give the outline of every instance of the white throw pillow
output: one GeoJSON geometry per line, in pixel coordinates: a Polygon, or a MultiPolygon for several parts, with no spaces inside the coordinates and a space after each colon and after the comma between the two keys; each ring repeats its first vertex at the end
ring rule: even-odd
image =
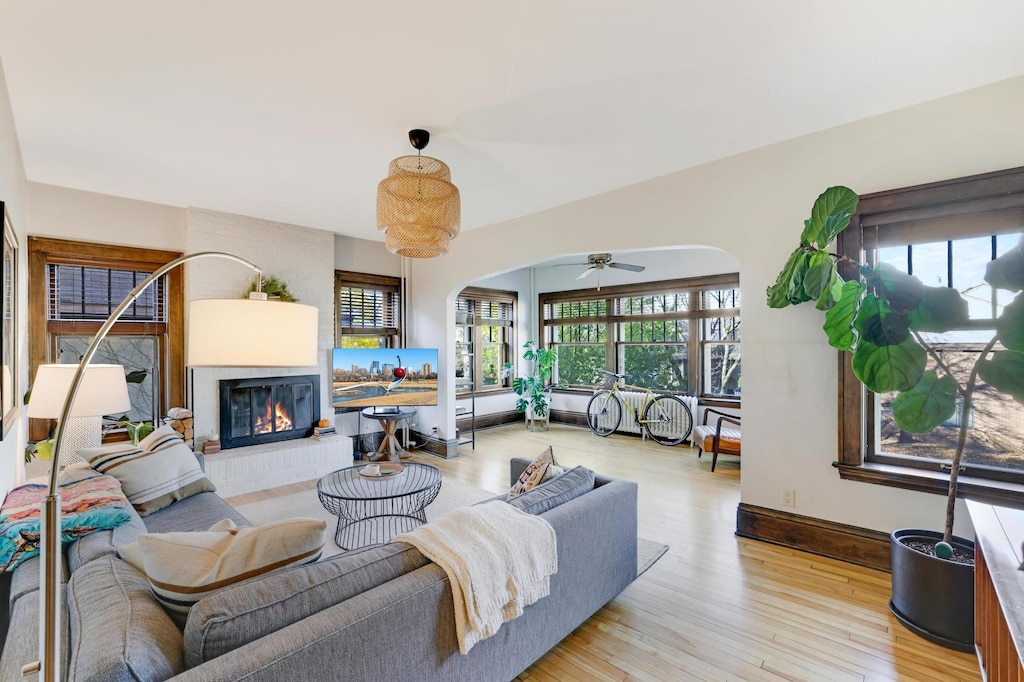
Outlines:
{"type": "Polygon", "coordinates": [[[205,532],[142,533],[136,542],[121,547],[118,551],[123,559],[145,573],[158,600],[173,614],[186,615],[191,606],[207,595],[249,579],[259,577],[281,569],[317,561],[322,554],[326,521],[307,518],[291,518],[255,527],[237,527],[228,519],[218,522],[205,532]]]}
{"type": "Polygon", "coordinates": [[[194,454],[184,443],[179,435],[168,424],[157,429],[137,445],[125,443],[79,450],[78,454],[92,469],[117,478],[120,482],[125,496],[141,516],[145,516],[181,499],[203,492],[212,492],[217,489],[204,475],[194,454]]]}

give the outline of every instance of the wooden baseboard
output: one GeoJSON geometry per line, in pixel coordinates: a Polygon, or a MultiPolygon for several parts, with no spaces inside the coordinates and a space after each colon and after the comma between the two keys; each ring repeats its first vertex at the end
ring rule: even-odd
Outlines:
{"type": "MultiPolygon", "coordinates": [[[[523,422],[524,416],[514,410],[510,410],[496,413],[476,415],[476,430],[523,422]]],[[[456,424],[462,432],[467,432],[470,428],[471,420],[470,416],[462,417],[456,415],[456,424]]]]}
{"type": "Polygon", "coordinates": [[[890,558],[890,539],[886,533],[827,521],[747,504],[739,503],[737,510],[737,535],[809,552],[888,572],[891,571],[890,558]]]}

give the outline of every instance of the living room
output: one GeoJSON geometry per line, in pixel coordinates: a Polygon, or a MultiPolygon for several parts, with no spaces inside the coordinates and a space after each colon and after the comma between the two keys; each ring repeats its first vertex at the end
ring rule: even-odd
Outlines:
{"type": "MultiPolygon", "coordinates": [[[[764,96],[764,119],[701,80],[705,98],[723,97],[731,106],[698,119],[684,149],[665,139],[666,152],[622,182],[591,180],[576,193],[557,194],[494,175],[502,169],[473,165],[473,159],[491,153],[484,143],[530,147],[533,167],[555,166],[567,186],[589,166],[628,164],[631,149],[677,134],[670,127],[604,142],[604,126],[620,116],[622,127],[643,127],[643,118],[626,105],[592,121],[586,118],[593,90],[559,92],[567,117],[554,125],[529,104],[548,110],[542,79],[493,119],[482,118],[480,101],[446,119],[436,112],[418,110],[412,93],[390,101],[405,123],[386,133],[391,143],[375,142],[375,162],[359,167],[361,199],[335,202],[338,216],[351,216],[347,203],[361,203],[368,221],[286,219],[288,205],[302,206],[350,176],[352,162],[337,147],[336,165],[314,167],[317,183],[305,183],[295,168],[275,171],[272,182],[247,173],[229,182],[219,167],[233,150],[248,160],[257,155],[238,137],[223,146],[210,134],[211,155],[192,157],[193,169],[165,147],[109,160],[87,156],[50,168],[49,154],[79,148],[64,136],[59,110],[72,119],[78,106],[74,88],[41,112],[24,103],[47,69],[22,29],[9,26],[0,33],[5,78],[0,91],[0,193],[19,243],[17,387],[30,386],[28,270],[30,236],[185,253],[220,249],[252,261],[287,282],[299,301],[319,308],[319,373],[328,377],[329,349],[336,345],[333,295],[336,270],[402,278],[405,286],[405,345],[439,348],[438,376],[455,377],[455,303],[462,289],[514,273],[523,280],[561,259],[583,263],[588,254],[608,252],[621,262],[657,253],[718,252],[732,262],[716,273],[738,272],[744,300],[742,417],[745,445],[741,468],[732,460],[712,475],[704,457],[699,472],[712,482],[723,473],[734,485],[729,524],[738,504],[884,533],[900,527],[934,528],[945,510],[942,495],[840,478],[834,466],[839,428],[835,351],[820,333],[822,315],[808,306],[777,311],[761,305],[761,293],[775,281],[816,196],[829,186],[847,185],[861,195],[1024,166],[1020,113],[1024,108],[1024,62],[1015,36],[1000,31],[1019,24],[1019,8],[999,3],[937,18],[926,4],[898,11],[878,3],[878,16],[893,14],[891,25],[877,26],[867,8],[835,10],[851,26],[818,46],[823,54],[881,30],[887,55],[819,72],[806,66],[794,80],[780,84],[753,66],[731,85],[764,96]],[[393,157],[412,152],[405,131],[437,123],[426,153],[450,163],[453,181],[463,193],[465,224],[446,255],[433,259],[401,259],[387,252],[372,226],[373,190],[393,157]],[[167,182],[164,195],[143,187],[142,159],[163,154],[177,161],[145,172],[167,182]],[[89,168],[105,164],[122,172],[119,181],[101,185],[89,168]],[[203,178],[204,191],[185,195],[177,181],[193,172],[203,178]],[[476,218],[489,200],[508,212],[486,223],[476,218]],[[841,101],[842,106],[816,118],[822,100],[841,101]],[[796,491],[796,508],[783,507],[783,491],[796,491]],[[565,161],[562,147],[582,149],[572,164],[565,161]],[[821,78],[841,81],[820,95],[821,78]],[[933,30],[920,30],[917,20],[937,22],[933,30]],[[956,68],[971,57],[976,70],[956,68]],[[477,197],[468,190],[481,175],[477,197]],[[580,106],[565,104],[577,92],[580,106]]],[[[237,297],[251,285],[251,272],[212,261],[187,269],[184,298],[237,297]]],[[[237,370],[196,368],[191,387],[198,435],[217,432],[214,385],[238,374],[237,370]]],[[[457,427],[455,384],[441,381],[437,408],[419,408],[414,430],[454,441],[457,427]]],[[[22,455],[28,438],[27,420],[21,415],[0,443],[0,491],[6,493],[26,478],[22,455]]],[[[537,288],[523,287],[513,352],[538,334],[537,288]]],[[[62,58],[73,60],[75,22],[34,9],[25,16],[9,8],[36,30],[49,26],[70,46],[62,58]]],[[[268,140],[257,125],[248,138],[261,155],[287,161],[292,137],[268,140]]],[[[463,460],[474,476],[494,481],[492,455],[469,453],[442,463],[448,472],[463,460]]],[[[213,85],[178,110],[201,132],[204,106],[213,107],[213,85]]],[[[636,95],[637,109],[651,108],[653,94],[621,85],[634,73],[613,71],[620,99],[636,95]]],[[[355,436],[366,424],[347,413],[334,419],[342,434],[355,436]]],[[[144,90],[110,95],[111,107],[153,95],[144,90]]],[[[972,538],[970,518],[960,501],[956,534],[972,538]]],[[[581,412],[568,394],[556,394],[554,409],[581,412]]],[[[585,54],[611,69],[615,59],[593,46],[585,54]]],[[[319,134],[359,145],[341,126],[319,134]]],[[[433,16],[423,41],[446,28],[433,16]]],[[[117,22],[110,16],[90,19],[111,32],[117,22]]],[[[809,40],[827,19],[793,35],[809,40]]],[[[128,70],[121,52],[109,70],[128,70]]],[[[687,268],[670,278],[711,274],[687,268]]],[[[671,109],[684,121],[685,107],[673,100],[671,109]]],[[[531,436],[522,455],[538,455],[531,436]]],[[[381,74],[406,83],[409,73],[381,74]]],[[[644,14],[645,31],[658,22],[644,14]]],[[[239,94],[224,87],[223,99],[239,94]]]]}

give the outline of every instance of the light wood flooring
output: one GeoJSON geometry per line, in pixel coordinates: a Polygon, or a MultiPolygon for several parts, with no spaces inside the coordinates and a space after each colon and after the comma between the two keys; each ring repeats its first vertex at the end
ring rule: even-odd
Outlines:
{"type": "Polygon", "coordinates": [[[669,551],[646,573],[516,679],[533,681],[654,680],[801,680],[819,682],[873,680],[981,680],[975,657],[938,647],[905,630],[888,611],[889,574],[734,536],[739,495],[739,459],[723,457],[712,475],[709,459],[684,446],[668,448],[620,434],[600,439],[584,429],[555,424],[548,433],[531,434],[518,425],[478,431],[476,450],[463,445],[460,458],[446,460],[417,452],[412,459],[438,465],[446,476],[495,492],[508,486],[508,459],[513,456],[534,457],[550,443],[560,464],[584,465],[604,474],[639,482],[639,537],[670,545],[669,551]]]}

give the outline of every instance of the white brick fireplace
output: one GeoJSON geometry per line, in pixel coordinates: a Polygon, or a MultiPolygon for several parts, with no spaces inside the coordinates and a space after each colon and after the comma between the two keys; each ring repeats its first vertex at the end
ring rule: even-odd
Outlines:
{"type": "MultiPolygon", "coordinates": [[[[243,258],[262,268],[265,276],[273,275],[286,282],[290,290],[301,302],[319,308],[318,346],[320,362],[316,368],[202,368],[188,369],[191,381],[188,389],[192,403],[197,448],[206,437],[219,431],[219,380],[319,372],[321,378],[320,413],[333,421],[333,409],[330,404],[329,352],[333,345],[334,233],[319,230],[190,207],[187,212],[186,252],[219,251],[243,258]]],[[[206,458],[207,473],[222,494],[228,496],[315,478],[329,472],[352,464],[351,439],[341,436],[324,442],[308,439],[230,449],[206,458]]],[[[241,265],[225,259],[200,259],[186,265],[186,300],[243,297],[256,273],[241,265]]]]}

